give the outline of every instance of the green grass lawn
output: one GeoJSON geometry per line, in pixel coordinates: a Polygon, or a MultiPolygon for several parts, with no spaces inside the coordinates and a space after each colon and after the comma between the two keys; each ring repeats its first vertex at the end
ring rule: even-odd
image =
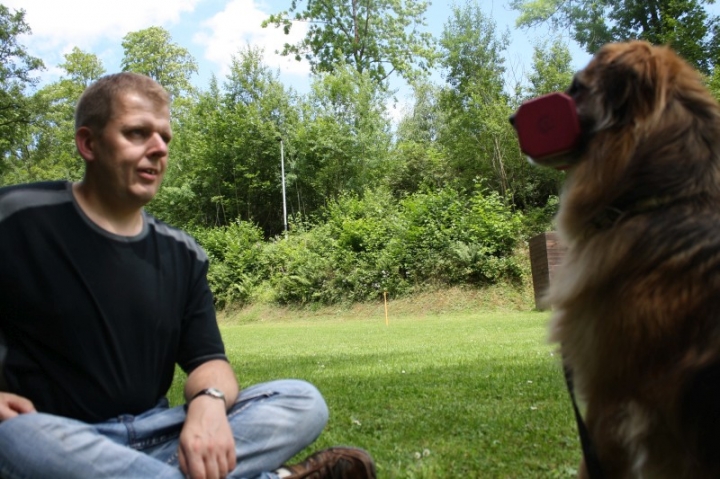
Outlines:
{"type": "MultiPolygon", "coordinates": [[[[329,424],[316,443],[297,458],[317,449],[340,444],[365,448],[374,456],[380,478],[573,478],[580,454],[574,421],[557,356],[545,340],[548,313],[528,312],[482,312],[391,318],[387,327],[384,317],[337,317],[264,322],[222,326],[227,351],[242,385],[280,378],[302,378],[314,384],[323,392],[331,412],[329,424]]],[[[181,393],[177,383],[171,393],[178,403],[181,393]]]]}

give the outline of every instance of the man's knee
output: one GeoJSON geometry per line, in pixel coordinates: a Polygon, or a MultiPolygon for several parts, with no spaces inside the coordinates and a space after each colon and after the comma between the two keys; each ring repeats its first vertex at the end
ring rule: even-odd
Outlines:
{"type": "Polygon", "coordinates": [[[79,435],[85,435],[95,432],[93,427],[85,423],[67,418],[38,412],[19,415],[11,419],[0,422],[0,444],[9,441],[17,445],[23,444],[25,448],[31,445],[33,449],[42,447],[42,443],[48,441],[55,443],[64,443],[71,442],[71,439],[79,435]]]}
{"type": "Polygon", "coordinates": [[[48,470],[60,470],[78,448],[82,449],[86,444],[79,444],[73,439],[77,433],[84,429],[89,431],[91,426],[61,417],[40,413],[28,413],[19,415],[11,419],[0,422],[0,477],[17,477],[21,472],[23,477],[38,477],[36,473],[44,467],[48,470]]]}
{"type": "Polygon", "coordinates": [[[308,382],[301,380],[289,379],[277,381],[277,388],[286,400],[289,407],[308,414],[315,417],[315,421],[323,423],[323,428],[328,419],[328,408],[322,395],[316,387],[308,382]]]}
{"type": "Polygon", "coordinates": [[[315,386],[303,380],[289,379],[275,381],[255,385],[243,390],[236,404],[231,411],[230,416],[242,415],[243,410],[251,403],[258,401],[265,403],[268,408],[272,409],[270,421],[280,424],[286,424],[291,427],[306,431],[310,434],[319,434],[325,426],[328,420],[328,408],[322,395],[315,386]]]}
{"type": "Polygon", "coordinates": [[[0,438],[11,437],[17,440],[25,436],[33,436],[42,431],[54,430],[62,423],[66,422],[66,419],[51,415],[33,412],[19,415],[13,418],[5,420],[0,422],[0,438]]]}

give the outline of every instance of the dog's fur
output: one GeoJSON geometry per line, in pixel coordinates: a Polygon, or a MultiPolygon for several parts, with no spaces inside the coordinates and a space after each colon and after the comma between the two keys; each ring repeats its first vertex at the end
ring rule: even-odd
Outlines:
{"type": "MultiPolygon", "coordinates": [[[[607,478],[720,478],[720,109],[697,72],[669,49],[637,41],[604,45],[585,69],[577,73],[568,94],[575,99],[583,133],[580,147],[564,159],[568,170],[557,218],[558,231],[568,249],[547,296],[552,308],[551,339],[560,344],[564,360],[573,373],[577,396],[586,405],[585,421],[607,478]]],[[[581,464],[579,477],[587,477],[585,466],[581,464]]]]}

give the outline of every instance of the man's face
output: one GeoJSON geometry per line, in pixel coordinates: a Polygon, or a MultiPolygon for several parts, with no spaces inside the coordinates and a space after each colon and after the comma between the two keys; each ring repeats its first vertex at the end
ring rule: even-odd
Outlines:
{"type": "Polygon", "coordinates": [[[169,108],[165,106],[160,106],[141,94],[132,92],[115,99],[112,116],[101,133],[95,137],[93,148],[96,175],[95,179],[104,190],[103,193],[121,204],[132,207],[141,207],[151,200],[158,191],[167,167],[168,153],[168,145],[172,137],[169,108]]]}

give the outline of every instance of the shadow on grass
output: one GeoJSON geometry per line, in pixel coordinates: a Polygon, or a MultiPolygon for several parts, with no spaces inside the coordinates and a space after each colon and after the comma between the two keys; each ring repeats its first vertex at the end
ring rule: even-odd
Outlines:
{"type": "Polygon", "coordinates": [[[245,381],[257,382],[280,377],[294,377],[310,381],[322,391],[331,410],[330,422],[313,449],[339,444],[355,445],[369,450],[376,460],[380,477],[395,478],[444,478],[459,477],[482,478],[550,478],[573,477],[580,454],[572,412],[559,367],[554,358],[514,356],[497,361],[481,360],[421,367],[414,354],[395,354],[301,356],[271,361],[249,361],[237,366],[245,381]]]}

